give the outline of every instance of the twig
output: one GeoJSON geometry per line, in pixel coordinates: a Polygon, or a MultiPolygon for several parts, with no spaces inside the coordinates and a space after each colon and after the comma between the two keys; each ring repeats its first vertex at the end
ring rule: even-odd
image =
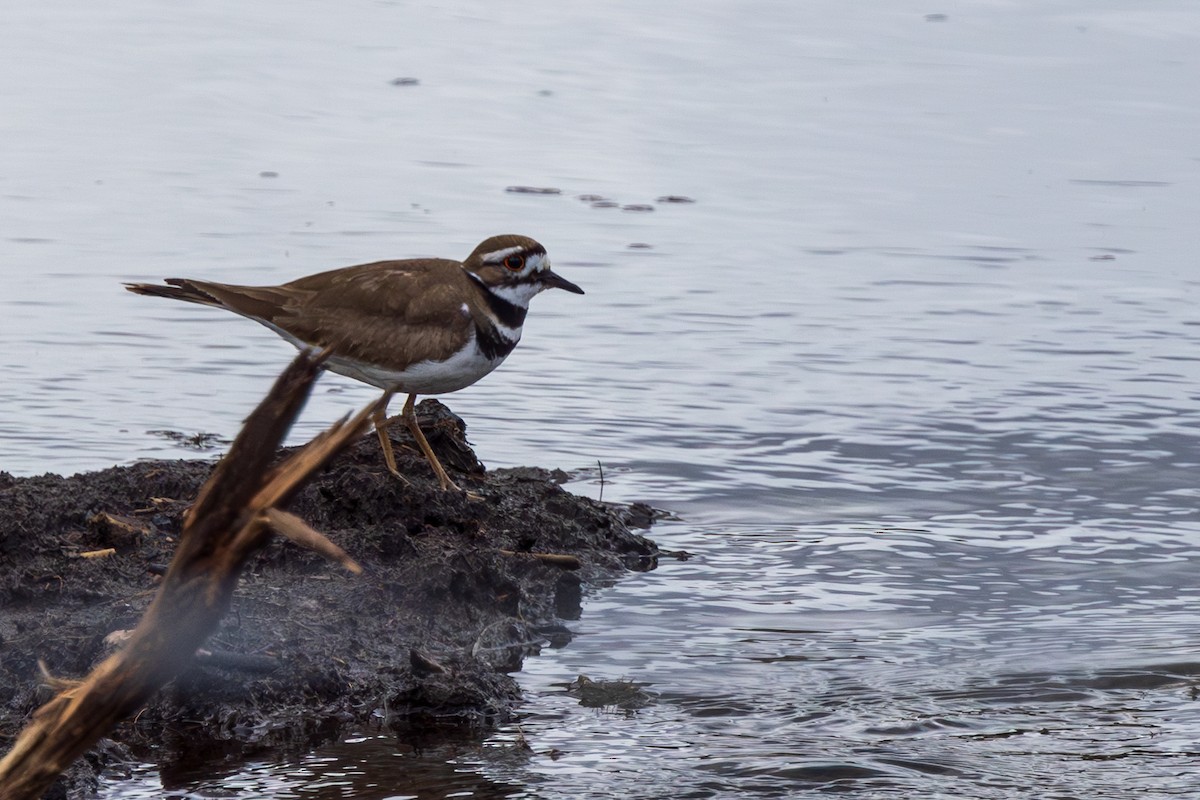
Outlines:
{"type": "Polygon", "coordinates": [[[285,505],[312,474],[365,430],[375,403],[359,412],[352,420],[337,423],[283,463],[272,467],[276,452],[307,398],[324,357],[302,353],[285,371],[250,417],[185,516],[178,547],[156,596],[125,647],[103,661],[80,685],[61,692],[38,710],[0,763],[0,800],[34,800],[42,795],[59,773],[122,719],[135,712],[164,684],[192,661],[197,649],[215,629],[226,612],[241,570],[250,556],[265,544],[278,518],[269,513],[273,507],[285,505]]]}
{"type": "Polygon", "coordinates": [[[300,518],[290,513],[274,508],[269,508],[264,513],[265,522],[273,531],[298,545],[315,551],[330,560],[339,564],[355,575],[363,573],[362,567],[343,550],[326,537],[309,526],[300,518]]]}

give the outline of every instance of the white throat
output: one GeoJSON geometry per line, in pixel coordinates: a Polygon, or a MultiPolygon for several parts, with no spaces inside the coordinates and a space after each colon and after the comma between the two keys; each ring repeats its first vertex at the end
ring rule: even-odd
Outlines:
{"type": "Polygon", "coordinates": [[[531,299],[546,287],[537,282],[531,283],[521,283],[504,285],[493,287],[483,287],[494,295],[514,305],[527,309],[531,299]]]}
{"type": "Polygon", "coordinates": [[[495,296],[528,311],[529,301],[546,287],[539,282],[510,284],[495,286],[489,286],[477,275],[467,270],[467,275],[485,290],[495,296]]]}

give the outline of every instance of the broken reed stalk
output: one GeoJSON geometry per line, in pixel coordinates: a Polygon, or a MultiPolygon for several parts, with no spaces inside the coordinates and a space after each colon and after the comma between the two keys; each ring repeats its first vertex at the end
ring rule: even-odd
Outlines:
{"type": "Polygon", "coordinates": [[[358,572],[358,566],[336,546],[294,516],[280,510],[320,467],[363,432],[378,403],[333,426],[279,465],[270,465],[290,426],[302,408],[324,358],[302,353],[284,372],[250,417],[185,517],[180,541],[159,591],[125,647],[102,662],[80,683],[61,692],[37,711],[0,764],[0,800],[36,800],[53,782],[59,774],[118,722],[143,706],[156,691],[192,662],[196,650],[216,628],[228,607],[242,567],[253,553],[266,543],[272,531],[312,548],[358,572]]]}

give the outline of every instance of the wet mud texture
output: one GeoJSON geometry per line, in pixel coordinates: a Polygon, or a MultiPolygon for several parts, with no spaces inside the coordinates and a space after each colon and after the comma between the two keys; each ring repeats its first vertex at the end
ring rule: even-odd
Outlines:
{"type": "MultiPolygon", "coordinates": [[[[366,571],[358,577],[278,537],[249,562],[221,628],[207,641],[194,666],[167,686],[142,713],[113,732],[111,742],[88,756],[50,796],[75,796],[87,786],[86,773],[112,760],[112,750],[207,741],[246,748],[306,748],[352,725],[380,725],[418,733],[451,720],[474,725],[506,718],[519,695],[511,673],[541,647],[566,645],[586,590],[613,580],[625,571],[653,569],[658,550],[632,529],[649,525],[653,514],[647,506],[617,507],[572,495],[557,485],[567,476],[532,467],[485,472],[464,439],[462,422],[438,402],[426,400],[417,409],[422,428],[455,481],[479,498],[441,491],[399,418],[389,425],[400,469],[412,483],[407,486],[387,472],[373,431],[340,456],[297,497],[290,509],[349,553],[366,571]],[[533,559],[528,552],[576,555],[582,566],[575,570],[533,559]]],[[[108,634],[135,627],[172,555],[184,512],[215,465],[211,461],[151,461],[72,477],[15,478],[0,472],[0,749],[6,750],[33,710],[52,695],[40,682],[39,659],[54,677],[80,678],[109,652],[108,634]],[[94,557],[80,555],[112,548],[113,553],[94,557]]]]}

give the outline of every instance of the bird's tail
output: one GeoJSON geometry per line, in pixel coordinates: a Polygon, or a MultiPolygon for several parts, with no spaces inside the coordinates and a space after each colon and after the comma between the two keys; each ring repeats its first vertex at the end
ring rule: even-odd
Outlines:
{"type": "Polygon", "coordinates": [[[163,297],[217,307],[222,307],[223,303],[208,293],[191,281],[186,279],[173,278],[165,280],[165,284],[124,283],[126,289],[137,294],[152,296],[163,297]]]}

